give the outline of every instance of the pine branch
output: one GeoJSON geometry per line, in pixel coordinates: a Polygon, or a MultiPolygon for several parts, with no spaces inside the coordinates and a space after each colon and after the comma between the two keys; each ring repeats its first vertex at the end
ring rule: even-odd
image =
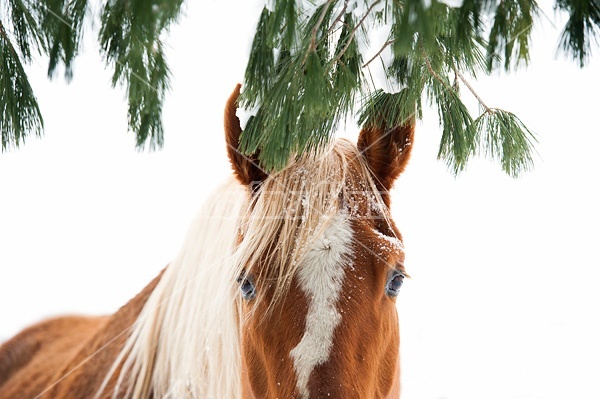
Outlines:
{"type": "Polygon", "coordinates": [[[346,44],[342,50],[341,50],[333,61],[333,64],[337,64],[337,63],[342,57],[354,39],[356,32],[362,25],[375,6],[381,2],[381,0],[376,0],[367,10],[361,19],[350,33],[346,44]]]}
{"type": "Polygon", "coordinates": [[[393,40],[388,40],[379,50],[376,54],[365,63],[361,66],[364,68],[365,68],[379,56],[384,50],[395,42],[395,39],[391,39],[393,40]]]}
{"type": "Polygon", "coordinates": [[[334,31],[337,24],[341,22],[343,17],[346,12],[349,2],[349,0],[344,0],[344,4],[341,10],[331,24],[327,32],[328,35],[332,34],[334,31]]]}
{"type": "Polygon", "coordinates": [[[53,78],[59,65],[64,65],[64,75],[67,80],[71,79],[73,74],[72,67],[75,59],[79,52],[82,35],[83,23],[88,7],[87,0],[43,0],[37,3],[37,12],[40,16],[40,24],[46,47],[46,51],[49,58],[48,67],[48,77],[53,78]]]}
{"type": "Polygon", "coordinates": [[[313,27],[311,31],[310,43],[307,51],[303,60],[302,65],[306,64],[306,60],[308,57],[309,53],[316,50],[317,46],[317,33],[330,7],[336,0],[329,0],[322,6],[322,10],[316,23],[313,27]]]}
{"type": "Polygon", "coordinates": [[[18,55],[15,50],[4,28],[2,21],[0,21],[0,38],[2,38],[5,44],[12,55],[14,57],[18,57],[18,55]]]}
{"type": "Polygon", "coordinates": [[[458,76],[463,83],[469,90],[477,100],[482,107],[488,112],[493,113],[494,111],[489,107],[486,104],[463,75],[459,70],[454,67],[454,72],[456,76],[458,76]]]}
{"type": "Polygon", "coordinates": [[[498,109],[490,109],[478,117],[473,123],[472,129],[476,134],[475,141],[479,143],[479,152],[481,152],[486,156],[499,161],[505,173],[513,177],[517,177],[523,172],[529,170],[533,167],[533,146],[537,141],[535,136],[522,122],[517,116],[509,112],[498,109]]]}
{"type": "MultiPolygon", "coordinates": [[[[397,123],[408,117],[423,118],[422,98],[436,105],[442,128],[439,156],[457,173],[464,168],[468,159],[480,151],[499,161],[506,172],[515,175],[529,167],[535,138],[514,114],[487,106],[465,77],[502,68],[518,67],[529,62],[529,43],[538,9],[536,1],[520,0],[484,1],[466,0],[458,7],[450,7],[438,0],[386,0],[381,10],[376,10],[383,0],[372,0],[350,10],[350,0],[323,0],[311,3],[307,12],[297,0],[274,1],[273,10],[264,9],[257,26],[245,75],[241,106],[259,109],[241,136],[241,148],[248,152],[260,151],[260,163],[268,169],[283,167],[291,157],[321,145],[329,139],[340,122],[359,108],[359,121],[374,123],[376,115],[385,115],[386,123],[397,123]],[[397,93],[384,93],[363,83],[370,64],[389,48],[392,54],[391,65],[384,65],[388,80],[385,87],[400,85],[405,88],[397,93]],[[357,42],[363,39],[368,53],[370,27],[389,22],[393,22],[388,40],[365,63],[357,42]],[[474,122],[461,100],[457,85],[460,80],[481,104],[483,112],[474,122]],[[483,21],[493,20],[489,32],[483,21]]],[[[17,145],[29,133],[39,134],[44,124],[22,64],[29,62],[36,51],[49,57],[48,75],[53,75],[59,66],[64,66],[67,79],[71,76],[73,61],[79,52],[89,0],[12,0],[2,9],[8,16],[0,15],[0,54],[3,73],[1,77],[3,94],[1,129],[3,147],[17,145]]],[[[136,134],[138,147],[161,147],[163,140],[162,107],[170,76],[160,36],[178,19],[183,0],[153,0],[151,5],[145,0],[111,0],[105,2],[101,13],[99,38],[105,62],[113,69],[112,84],[127,86],[129,127],[136,134]]],[[[556,0],[556,8],[570,14],[559,43],[562,50],[584,66],[600,33],[600,1],[556,0]]]]}
{"type": "Polygon", "coordinates": [[[165,93],[169,87],[170,72],[166,61],[160,36],[178,17],[182,0],[175,1],[161,0],[150,7],[142,0],[129,1],[125,0],[116,0],[105,4],[101,17],[100,41],[106,62],[114,68],[112,84],[126,84],[129,104],[128,119],[129,129],[136,133],[136,146],[141,149],[147,146],[151,149],[163,146],[162,106],[165,93]]]}
{"type": "Polygon", "coordinates": [[[453,91],[453,88],[449,85],[447,83],[434,69],[432,65],[428,55],[425,52],[423,48],[421,48],[423,60],[424,60],[427,67],[427,68],[431,74],[438,82],[444,86],[447,91],[453,91]]]}
{"type": "Polygon", "coordinates": [[[396,93],[387,93],[380,89],[373,93],[370,97],[366,98],[358,114],[358,123],[363,126],[367,127],[378,128],[386,130],[392,127],[403,126],[408,120],[414,120],[417,113],[416,99],[412,98],[409,90],[405,88],[396,93]]]}
{"type": "Polygon", "coordinates": [[[445,160],[448,166],[452,169],[455,175],[464,170],[469,160],[475,152],[475,133],[471,128],[473,121],[471,116],[468,110],[446,79],[432,71],[433,78],[428,86],[431,100],[437,104],[438,115],[442,129],[442,136],[438,153],[438,158],[445,160]]]}
{"type": "Polygon", "coordinates": [[[597,43],[600,32],[600,3],[596,0],[585,1],[565,0],[557,0],[556,3],[557,8],[569,12],[569,18],[563,30],[559,39],[559,47],[565,54],[570,55],[579,62],[580,67],[584,67],[589,58],[592,47],[592,43],[597,43]]]}
{"type": "Polygon", "coordinates": [[[496,54],[504,53],[504,69],[508,71],[514,60],[515,68],[520,62],[529,63],[529,38],[532,32],[534,22],[534,18],[539,12],[537,5],[534,1],[512,0],[504,0],[499,3],[495,11],[494,22],[489,35],[488,44],[488,69],[492,70],[497,60],[496,54]],[[515,43],[519,44],[515,49],[515,43]]]}
{"type": "Polygon", "coordinates": [[[30,62],[34,51],[38,53],[45,50],[45,45],[37,17],[34,10],[30,10],[26,4],[21,0],[14,0],[9,3],[10,7],[8,8],[12,25],[12,33],[15,38],[15,42],[25,63],[30,62]]]}
{"type": "Polygon", "coordinates": [[[2,137],[2,151],[14,146],[18,147],[30,133],[40,136],[43,129],[43,119],[36,99],[18,55],[1,21],[0,22],[0,68],[3,72],[0,76],[0,97],[3,101],[0,105],[0,133],[2,137]]]}

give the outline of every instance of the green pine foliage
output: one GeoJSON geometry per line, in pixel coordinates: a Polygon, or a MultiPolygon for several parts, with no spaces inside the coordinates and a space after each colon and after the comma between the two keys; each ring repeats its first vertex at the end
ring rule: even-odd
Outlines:
{"type": "Polygon", "coordinates": [[[509,70],[513,62],[517,68],[522,63],[528,64],[529,58],[529,38],[533,28],[534,23],[534,19],[539,13],[536,3],[529,0],[507,0],[499,3],[496,9],[492,27],[489,36],[487,50],[488,68],[491,70],[503,59],[505,69],[509,70]],[[498,53],[501,57],[496,56],[498,53]]]}
{"type": "Polygon", "coordinates": [[[59,0],[46,0],[35,3],[38,9],[37,13],[40,17],[41,25],[45,38],[46,44],[46,51],[49,57],[48,72],[49,77],[54,76],[57,69],[61,63],[64,67],[64,75],[67,80],[71,79],[73,72],[72,67],[74,59],[78,55],[80,42],[81,42],[84,19],[88,8],[87,0],[75,0],[71,1],[59,0]]]}
{"type": "Polygon", "coordinates": [[[8,5],[0,5],[2,16],[0,23],[0,130],[2,145],[2,149],[18,147],[28,134],[40,135],[43,128],[43,120],[40,110],[24,69],[23,63],[31,61],[32,55],[41,50],[44,46],[43,36],[36,15],[21,1],[16,1],[8,5]],[[14,28],[9,30],[7,26],[14,28]]]}
{"type": "Polygon", "coordinates": [[[486,109],[473,123],[471,129],[474,137],[475,149],[478,153],[482,153],[499,162],[504,172],[514,177],[516,177],[520,171],[529,169],[533,164],[532,150],[536,139],[532,132],[525,126],[517,116],[509,112],[499,109],[486,109]]]}
{"type": "MultiPolygon", "coordinates": [[[[427,6],[422,0],[353,2],[328,0],[314,6],[309,2],[297,2],[295,37],[289,33],[277,1],[273,10],[264,9],[259,22],[247,68],[242,105],[248,108],[259,106],[258,111],[245,128],[242,138],[242,150],[248,153],[259,153],[262,166],[268,170],[281,168],[293,157],[305,150],[317,147],[328,140],[341,121],[358,114],[358,123],[381,127],[385,131],[411,120],[423,118],[423,105],[430,105],[437,109],[442,132],[438,156],[445,161],[454,173],[462,171],[473,156],[480,155],[498,159],[506,173],[515,176],[531,167],[534,138],[530,131],[512,114],[488,108],[475,93],[485,112],[473,117],[461,99],[460,86],[473,90],[464,75],[473,77],[500,67],[507,69],[528,61],[530,35],[537,10],[536,2],[521,0],[499,2],[465,0],[461,7],[449,7],[444,3],[433,0],[427,6]],[[372,82],[369,65],[374,62],[384,63],[387,81],[386,87],[376,87],[372,82]],[[373,28],[389,28],[389,36],[382,48],[371,48],[369,33],[373,28]]],[[[289,9],[291,1],[286,1],[281,6],[289,9]]]]}
{"type": "Polygon", "coordinates": [[[160,35],[179,16],[182,1],[164,0],[119,0],[105,2],[101,17],[100,41],[107,63],[113,67],[112,85],[119,83],[126,85],[129,105],[129,126],[137,135],[137,145],[140,149],[147,144],[152,148],[163,145],[162,105],[165,94],[169,87],[169,72],[160,35]]]}
{"type": "Polygon", "coordinates": [[[590,55],[592,47],[591,43],[597,43],[600,24],[600,0],[557,0],[555,8],[569,12],[569,18],[564,28],[560,38],[559,47],[563,52],[579,61],[580,66],[584,66],[590,55]]]}
{"type": "MultiPolygon", "coordinates": [[[[334,16],[333,0],[317,7],[310,15],[304,10],[298,10],[306,19],[296,16],[295,21],[301,28],[291,33],[286,26],[291,15],[297,15],[291,11],[271,12],[265,9],[261,15],[251,52],[245,78],[245,88],[241,103],[247,107],[260,106],[259,112],[249,121],[241,138],[241,149],[248,153],[260,152],[260,162],[268,168],[284,166],[290,160],[290,155],[313,149],[327,141],[337,125],[354,106],[355,94],[361,85],[361,56],[354,36],[357,28],[353,16],[339,11],[334,16]],[[336,41],[330,26],[323,21],[340,20],[336,41]]],[[[294,5],[294,1],[286,1],[276,4],[286,8],[294,5]]]]}
{"type": "MultiPolygon", "coordinates": [[[[87,0],[11,0],[0,4],[0,65],[1,69],[0,104],[2,111],[0,122],[3,151],[20,145],[29,134],[41,135],[43,130],[42,114],[23,67],[37,56],[45,56],[48,60],[48,77],[54,77],[61,68],[67,81],[73,74],[73,62],[79,53],[85,25],[90,17],[90,5],[87,0]]],[[[99,40],[106,63],[113,71],[112,85],[126,85],[129,105],[129,129],[136,134],[137,146],[153,148],[163,146],[162,106],[165,94],[169,87],[169,69],[166,61],[161,38],[180,14],[183,0],[108,0],[103,2],[100,24],[99,40]]]]}
{"type": "MultiPolygon", "coordinates": [[[[19,146],[28,134],[40,135],[43,127],[43,119],[38,105],[27,77],[17,50],[10,41],[6,40],[7,34],[2,25],[0,25],[0,68],[1,72],[0,77],[0,122],[2,149],[19,146]]],[[[24,57],[30,56],[31,47],[28,43],[23,46],[24,57]]]]}
{"type": "MultiPolygon", "coordinates": [[[[258,21],[245,74],[241,105],[256,112],[246,125],[241,138],[241,150],[248,154],[258,154],[261,165],[267,170],[280,169],[293,157],[323,145],[348,118],[357,118],[358,123],[382,128],[384,132],[404,123],[423,118],[425,105],[437,110],[442,133],[438,155],[454,173],[462,172],[473,156],[486,156],[499,163],[506,173],[514,177],[532,167],[535,137],[515,114],[488,106],[470,85],[469,80],[498,69],[511,71],[529,63],[530,35],[541,19],[537,3],[531,0],[463,0],[460,6],[452,7],[438,0],[269,0],[258,21]],[[473,95],[480,105],[478,114],[472,114],[462,102],[463,95],[473,95]],[[387,31],[387,39],[377,44],[372,33],[387,31]],[[378,83],[374,70],[381,66],[385,72],[378,83]]],[[[10,0],[0,3],[0,130],[3,151],[20,145],[28,135],[42,135],[43,117],[23,66],[39,56],[48,57],[48,77],[54,77],[60,69],[68,81],[73,73],[73,62],[79,53],[85,25],[91,20],[89,0],[10,0]]],[[[102,0],[98,36],[103,57],[113,72],[112,84],[126,86],[129,105],[128,127],[136,134],[138,148],[157,148],[163,145],[162,105],[169,86],[169,72],[162,39],[169,27],[180,15],[183,0],[102,0]]],[[[558,45],[563,52],[584,67],[597,41],[600,22],[600,0],[555,0],[555,11],[569,14],[558,45]]]]}

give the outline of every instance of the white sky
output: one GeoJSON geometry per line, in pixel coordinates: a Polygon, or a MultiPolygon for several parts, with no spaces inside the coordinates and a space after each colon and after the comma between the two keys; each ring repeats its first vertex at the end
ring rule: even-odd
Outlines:
{"type": "MultiPolygon", "coordinates": [[[[407,246],[407,268],[413,278],[404,285],[399,307],[402,323],[403,399],[592,398],[600,397],[600,328],[597,309],[600,304],[598,246],[600,221],[598,183],[600,172],[596,152],[600,145],[598,121],[600,82],[598,57],[582,71],[573,62],[554,55],[560,21],[549,11],[549,20],[534,34],[531,67],[511,75],[501,74],[471,82],[488,104],[514,111],[539,137],[535,170],[516,180],[506,177],[495,164],[479,159],[456,179],[436,157],[440,134],[435,111],[428,111],[418,128],[412,161],[393,193],[394,214],[407,246]]],[[[174,257],[189,222],[207,194],[229,174],[221,127],[224,102],[236,83],[242,80],[250,41],[261,6],[245,1],[188,1],[187,14],[171,32],[168,59],[173,72],[172,87],[164,106],[166,147],[158,153],[137,153],[132,136],[126,133],[126,106],[123,90],[109,89],[110,73],[104,70],[93,39],[87,42],[86,53],[77,60],[71,85],[45,79],[45,63],[32,67],[30,75],[46,121],[45,138],[31,139],[20,150],[0,155],[0,342],[39,318],[66,313],[111,313],[133,296],[174,257]]],[[[476,106],[464,88],[465,100],[476,106]]],[[[355,127],[348,127],[350,137],[357,134],[355,127]]]]}

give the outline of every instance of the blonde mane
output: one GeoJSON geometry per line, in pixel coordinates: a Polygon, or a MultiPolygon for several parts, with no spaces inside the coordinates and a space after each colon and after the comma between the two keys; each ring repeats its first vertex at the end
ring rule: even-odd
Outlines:
{"type": "Polygon", "coordinates": [[[304,155],[283,170],[268,177],[254,196],[233,179],[213,194],[191,226],[179,254],[167,268],[139,316],[126,343],[96,396],[98,399],[114,373],[123,365],[113,397],[121,396],[125,391],[127,397],[140,398],[216,399],[241,397],[241,364],[240,331],[242,325],[238,277],[251,271],[257,275],[257,280],[273,282],[273,301],[285,295],[303,257],[330,222],[342,209],[352,215],[365,212],[364,207],[378,207],[377,212],[387,217],[387,209],[370,175],[367,165],[354,144],[346,140],[340,140],[316,154],[304,155]]]}

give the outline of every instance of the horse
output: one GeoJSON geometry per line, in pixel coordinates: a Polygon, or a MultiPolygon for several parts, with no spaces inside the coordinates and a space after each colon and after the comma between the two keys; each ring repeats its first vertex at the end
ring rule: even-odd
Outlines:
{"type": "Polygon", "coordinates": [[[99,317],[69,316],[47,320],[31,326],[0,346],[0,398],[90,398],[99,399],[122,398],[235,398],[254,399],[398,398],[400,394],[399,321],[396,302],[405,274],[403,240],[390,215],[390,188],[407,164],[413,140],[414,122],[389,128],[364,125],[356,144],[340,138],[319,150],[295,156],[283,170],[267,174],[259,165],[257,155],[247,156],[238,151],[241,128],[236,113],[240,91],[239,84],[226,102],[224,122],[227,153],[234,173],[210,198],[191,225],[180,251],[170,264],[134,298],[112,315],[99,317]]]}

